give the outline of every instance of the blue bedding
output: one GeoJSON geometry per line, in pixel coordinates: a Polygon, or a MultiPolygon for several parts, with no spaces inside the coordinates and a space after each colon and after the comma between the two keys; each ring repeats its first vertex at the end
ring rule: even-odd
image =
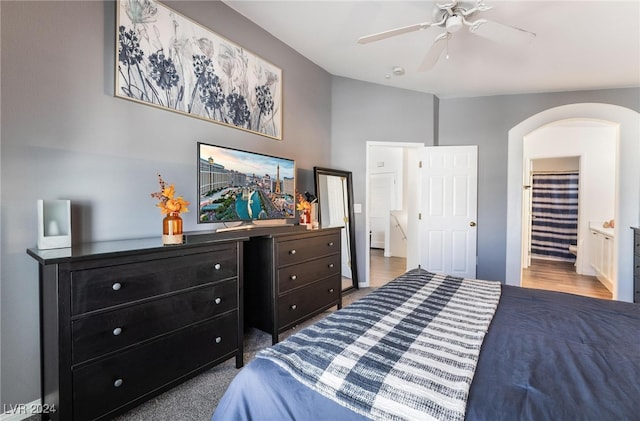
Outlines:
{"type": "MultiPolygon", "coordinates": [[[[503,286],[499,304],[483,343],[467,403],[466,420],[554,420],[567,419],[586,420],[631,420],[640,418],[640,305],[601,300],[565,294],[515,287],[503,286]]],[[[268,359],[255,359],[240,372],[221,400],[213,416],[214,421],[239,420],[363,420],[367,419],[304,386],[268,359]]]]}

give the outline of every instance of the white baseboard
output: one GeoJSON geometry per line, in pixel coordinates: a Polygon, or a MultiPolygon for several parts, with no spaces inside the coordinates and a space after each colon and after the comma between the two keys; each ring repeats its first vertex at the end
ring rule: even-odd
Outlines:
{"type": "Polygon", "coordinates": [[[600,282],[607,290],[613,294],[613,282],[608,278],[598,271],[596,275],[597,278],[600,282]]]}
{"type": "Polygon", "coordinates": [[[38,399],[26,404],[5,404],[2,409],[3,411],[0,415],[0,421],[20,421],[39,413],[34,411],[40,407],[40,399],[38,399]]]}

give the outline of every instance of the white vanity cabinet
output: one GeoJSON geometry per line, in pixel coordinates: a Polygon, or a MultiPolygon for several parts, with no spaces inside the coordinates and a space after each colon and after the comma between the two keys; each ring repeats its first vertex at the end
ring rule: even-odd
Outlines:
{"type": "Polygon", "coordinates": [[[613,260],[614,254],[614,230],[610,228],[603,228],[601,224],[592,223],[590,226],[590,263],[596,273],[596,277],[602,282],[605,287],[611,291],[613,289],[614,269],[614,264],[613,260]]]}

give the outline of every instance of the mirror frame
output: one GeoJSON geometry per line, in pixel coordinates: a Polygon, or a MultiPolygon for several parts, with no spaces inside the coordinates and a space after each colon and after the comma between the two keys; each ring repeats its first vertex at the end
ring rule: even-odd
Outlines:
{"type": "MultiPolygon", "coordinates": [[[[353,195],[352,172],[321,167],[314,167],[315,190],[318,203],[322,200],[319,189],[319,175],[345,177],[347,182],[347,191],[348,222],[347,233],[349,240],[349,251],[351,263],[352,285],[341,290],[343,293],[360,288],[358,282],[355,235],[355,220],[353,206],[353,195]]],[[[318,221],[322,221],[320,206],[318,206],[318,221]]]]}

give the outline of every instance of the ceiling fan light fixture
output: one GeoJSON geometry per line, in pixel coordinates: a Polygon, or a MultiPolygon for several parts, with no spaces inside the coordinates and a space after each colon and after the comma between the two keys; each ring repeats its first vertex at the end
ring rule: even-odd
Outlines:
{"type": "Polygon", "coordinates": [[[451,15],[446,21],[446,28],[447,32],[453,33],[456,32],[462,28],[463,24],[463,17],[458,15],[451,15]]]}
{"type": "MultiPolygon", "coordinates": [[[[369,35],[359,38],[358,43],[364,44],[431,27],[439,27],[445,30],[436,37],[418,68],[420,72],[431,70],[446,49],[446,58],[449,59],[448,42],[449,38],[464,26],[468,27],[470,33],[492,41],[515,45],[524,45],[530,42],[536,37],[535,33],[519,28],[490,20],[476,18],[477,13],[488,11],[492,8],[485,5],[483,0],[448,0],[448,3],[440,4],[436,2],[436,7],[433,11],[433,22],[425,22],[401,27],[369,35]]],[[[392,68],[392,76],[401,76],[405,73],[403,68],[397,66],[392,68]]],[[[387,79],[391,76],[385,75],[387,79]]]]}

